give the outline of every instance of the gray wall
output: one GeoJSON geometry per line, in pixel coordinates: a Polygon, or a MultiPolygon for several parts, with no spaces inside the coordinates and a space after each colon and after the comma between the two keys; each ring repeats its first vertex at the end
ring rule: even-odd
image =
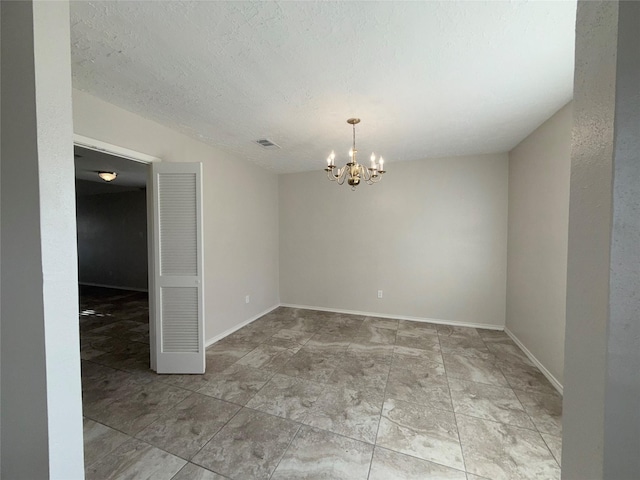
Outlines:
{"type": "Polygon", "coordinates": [[[640,217],[640,99],[637,92],[640,79],[639,36],[640,2],[579,1],[578,5],[574,102],[574,121],[570,199],[565,370],[563,479],[603,479],[623,480],[637,478],[640,470],[640,408],[640,321],[640,217]]]}
{"type": "Polygon", "coordinates": [[[505,319],[508,162],[507,154],[434,159],[412,162],[389,163],[387,176],[375,186],[362,185],[354,192],[347,186],[328,181],[323,171],[280,175],[280,277],[281,299],[283,303],[502,327],[505,319]],[[377,299],[377,290],[383,290],[383,299],[377,299]]]}
{"type": "Polygon", "coordinates": [[[560,387],[563,381],[568,226],[571,153],[571,132],[573,120],[571,104],[568,104],[540,126],[509,153],[509,217],[506,327],[532,354],[555,380],[556,386],[560,387]]]}
{"type": "Polygon", "coordinates": [[[619,8],[616,90],[613,202],[608,338],[607,349],[607,378],[605,400],[605,426],[604,479],[626,479],[637,478],[640,474],[640,200],[640,52],[640,2],[621,2],[619,8]]]}
{"type": "MultiPolygon", "coordinates": [[[[147,218],[146,191],[138,189],[137,191],[78,195],[76,203],[77,213],[79,283],[84,284],[91,284],[139,290],[147,290],[148,259],[147,254],[147,218]]],[[[86,184],[76,190],[86,191],[96,182],[76,181],[77,187],[81,184],[86,184]]]]}
{"type": "Polygon", "coordinates": [[[79,479],[84,477],[78,315],[73,146],[71,102],[69,7],[67,2],[24,2],[1,2],[2,119],[1,210],[1,362],[1,477],[8,479],[79,479]]]}

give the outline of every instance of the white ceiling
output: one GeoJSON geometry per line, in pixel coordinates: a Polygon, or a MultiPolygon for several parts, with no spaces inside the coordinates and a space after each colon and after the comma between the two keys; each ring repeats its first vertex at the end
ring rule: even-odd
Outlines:
{"type": "Polygon", "coordinates": [[[363,120],[357,129],[358,148],[367,157],[372,150],[384,156],[390,171],[394,162],[436,157],[508,151],[572,98],[574,45],[575,1],[403,2],[280,2],[122,2],[71,2],[73,86],[131,111],[171,127],[279,173],[322,169],[329,151],[335,149],[341,165],[351,144],[351,130],[345,119],[356,115],[363,120]],[[279,150],[267,150],[253,142],[264,137],[283,147],[279,150]]]}

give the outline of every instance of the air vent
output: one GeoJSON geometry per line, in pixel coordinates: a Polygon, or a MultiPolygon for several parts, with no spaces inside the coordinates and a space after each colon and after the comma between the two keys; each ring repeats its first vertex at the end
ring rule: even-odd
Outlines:
{"type": "Polygon", "coordinates": [[[280,149],[281,147],[273,142],[267,139],[260,139],[255,142],[265,148],[274,149],[280,149]]]}

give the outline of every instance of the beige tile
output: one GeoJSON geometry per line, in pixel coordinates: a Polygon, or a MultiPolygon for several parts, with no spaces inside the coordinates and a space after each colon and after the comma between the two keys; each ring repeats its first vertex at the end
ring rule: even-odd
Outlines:
{"type": "Polygon", "coordinates": [[[437,325],[437,331],[439,336],[454,337],[480,337],[480,336],[476,328],[458,326],[448,325],[437,325]]]}
{"type": "Polygon", "coordinates": [[[372,390],[382,392],[386,385],[391,364],[389,359],[385,357],[378,357],[374,355],[368,355],[359,353],[347,352],[341,358],[332,374],[326,383],[336,386],[348,387],[353,389],[372,390]]]}
{"type": "Polygon", "coordinates": [[[443,364],[443,359],[440,352],[426,350],[400,346],[395,346],[393,356],[393,365],[402,368],[407,368],[411,369],[417,366],[427,366],[432,363],[435,362],[443,364]]]}
{"type": "Polygon", "coordinates": [[[560,437],[544,433],[541,433],[541,435],[559,465],[561,465],[562,449],[562,438],[560,437]]]}
{"type": "Polygon", "coordinates": [[[507,363],[520,363],[525,365],[534,366],[530,359],[526,355],[518,346],[502,343],[486,343],[487,346],[491,353],[500,361],[507,363]]]}
{"type": "Polygon", "coordinates": [[[502,343],[511,345],[515,345],[512,339],[504,331],[496,330],[481,329],[477,329],[480,336],[486,344],[491,343],[502,343]]]}
{"type": "MultiPolygon", "coordinates": [[[[101,410],[92,411],[92,419],[128,434],[134,435],[157,419],[167,410],[176,405],[190,395],[190,391],[157,382],[152,382],[138,387],[120,395],[101,410]]],[[[88,411],[84,414],[89,416],[88,411]]]]}
{"type": "Polygon", "coordinates": [[[219,475],[194,464],[189,463],[183,467],[171,480],[226,480],[225,477],[219,475]]]}
{"type": "Polygon", "coordinates": [[[197,392],[241,405],[246,404],[266,383],[273,375],[271,372],[235,364],[220,373],[212,374],[206,384],[197,391],[197,392]]]}
{"type": "MultiPolygon", "coordinates": [[[[310,349],[305,346],[290,359],[279,372],[289,376],[302,378],[306,380],[317,382],[326,383],[338,365],[340,356],[335,354],[339,352],[318,351],[314,349],[310,349]]],[[[340,349],[339,354],[345,350],[340,349]]]]}
{"type": "Polygon", "coordinates": [[[536,429],[514,393],[510,388],[499,387],[454,379],[449,379],[449,383],[454,410],[457,413],[499,422],[530,429],[536,429]]]}
{"type": "Polygon", "coordinates": [[[136,437],[182,458],[189,459],[199,451],[201,447],[230,420],[239,410],[240,406],[222,401],[214,398],[194,393],[170,410],[136,435],[136,437]]]}
{"type": "Polygon", "coordinates": [[[325,389],[324,385],[307,381],[300,379],[277,374],[247,403],[248,407],[277,416],[297,421],[302,421],[306,416],[318,398],[325,389]]]}
{"type": "Polygon", "coordinates": [[[377,438],[376,445],[392,450],[460,470],[464,470],[464,465],[454,413],[428,408],[423,406],[395,400],[386,400],[384,405],[377,438]]]}
{"type": "Polygon", "coordinates": [[[446,371],[448,377],[453,378],[498,386],[509,387],[509,384],[500,369],[495,362],[467,356],[443,354],[443,358],[446,371]]]}
{"type": "Polygon", "coordinates": [[[367,480],[373,449],[373,445],[360,442],[324,431],[303,426],[292,442],[273,475],[272,480],[310,480],[314,479],[349,480],[367,480]]]}
{"type": "Polygon", "coordinates": [[[186,461],[143,442],[135,439],[130,439],[96,462],[85,469],[85,479],[92,480],[130,479],[151,480],[169,480],[185,465],[186,461]]]}
{"type": "Polygon", "coordinates": [[[300,345],[291,349],[270,345],[263,344],[260,345],[236,362],[235,364],[259,369],[275,373],[285,365],[293,356],[300,347],[300,345]]]}
{"type": "Polygon", "coordinates": [[[307,317],[292,318],[292,322],[285,327],[290,330],[309,332],[316,333],[320,329],[321,325],[316,319],[307,317]]]}
{"type": "Polygon", "coordinates": [[[369,480],[422,480],[426,479],[435,480],[467,480],[464,471],[454,469],[382,448],[376,447],[374,453],[373,459],[369,476],[369,480]]]}
{"type": "Polygon", "coordinates": [[[394,350],[394,345],[390,344],[383,344],[366,340],[362,338],[355,338],[350,343],[346,351],[349,354],[357,355],[363,358],[375,359],[379,362],[387,359],[390,363],[394,350]]]}
{"type": "Polygon", "coordinates": [[[396,330],[388,328],[372,326],[370,323],[362,325],[356,334],[356,339],[363,339],[370,342],[385,344],[394,344],[396,340],[396,330]]]}
{"type": "Polygon", "coordinates": [[[300,426],[294,422],[250,409],[244,408],[210,440],[192,460],[192,462],[223,475],[236,479],[269,479],[300,426]]]}
{"type": "Polygon", "coordinates": [[[398,331],[396,339],[396,345],[406,347],[427,350],[436,352],[440,352],[440,344],[438,336],[434,335],[427,331],[398,331]]]}
{"type": "Polygon", "coordinates": [[[437,336],[437,325],[432,323],[412,321],[406,320],[399,320],[398,325],[398,332],[404,332],[427,333],[437,336]]]}
{"type": "Polygon", "coordinates": [[[457,416],[467,465],[466,480],[488,480],[557,477],[561,451],[561,400],[553,387],[504,332],[280,307],[206,349],[207,373],[203,375],[157,375],[149,370],[148,321],[146,295],[121,294],[83,303],[88,313],[80,319],[82,354],[82,372],[87,478],[165,478],[210,480],[268,478],[280,462],[273,479],[366,478],[371,464],[368,480],[428,478],[465,479],[456,421],[457,416]],[[156,446],[133,439],[114,428],[135,432],[156,446]],[[184,462],[202,446],[198,465],[184,462]],[[218,405],[232,405],[229,413],[218,405]],[[374,454],[371,443],[377,439],[378,443],[374,454]],[[250,408],[238,411],[244,403],[250,408]],[[93,420],[105,421],[113,428],[93,420]]]}
{"type": "Polygon", "coordinates": [[[562,436],[562,397],[556,393],[552,395],[534,392],[526,392],[514,390],[518,398],[527,412],[530,416],[537,429],[542,433],[546,433],[560,437],[562,436]]]}
{"type": "Polygon", "coordinates": [[[350,344],[350,340],[343,337],[324,333],[317,333],[311,337],[311,338],[303,347],[308,351],[312,351],[322,353],[340,353],[345,351],[350,344]]]}
{"type": "Polygon", "coordinates": [[[381,413],[382,403],[382,391],[375,395],[360,391],[344,388],[327,389],[317,400],[303,421],[305,424],[362,441],[373,444],[375,440],[381,413]]]}
{"type": "Polygon", "coordinates": [[[386,389],[386,397],[413,403],[432,408],[453,411],[449,389],[444,370],[441,365],[435,364],[440,368],[424,368],[402,369],[394,367],[391,369],[386,389]]]}
{"type": "Polygon", "coordinates": [[[467,469],[470,473],[495,480],[526,480],[535,479],[560,480],[560,468],[538,432],[495,422],[473,418],[457,414],[456,418],[465,459],[467,469]]]}
{"type": "Polygon", "coordinates": [[[532,366],[520,363],[503,361],[499,361],[495,364],[500,368],[509,384],[513,389],[524,391],[544,393],[556,395],[558,392],[537,367],[532,366]]]}
{"type": "Polygon", "coordinates": [[[123,433],[117,431],[109,427],[85,418],[83,421],[84,454],[85,466],[89,466],[112,451],[123,443],[130,439],[131,437],[123,433]]]}
{"type": "Polygon", "coordinates": [[[287,348],[295,348],[305,344],[309,341],[314,334],[310,332],[296,331],[295,330],[281,329],[264,343],[271,345],[279,346],[287,348]]]}
{"type": "Polygon", "coordinates": [[[366,317],[361,327],[366,327],[383,328],[393,330],[398,330],[398,320],[394,319],[383,318],[375,317],[366,317]]]}
{"type": "Polygon", "coordinates": [[[495,357],[489,350],[482,339],[479,337],[464,337],[440,336],[441,353],[446,354],[475,357],[487,360],[491,360],[495,357]]]}
{"type": "Polygon", "coordinates": [[[364,318],[363,317],[353,318],[355,316],[338,316],[333,318],[329,318],[319,323],[321,324],[320,328],[318,329],[318,333],[345,338],[354,338],[363,322],[364,318]]]}

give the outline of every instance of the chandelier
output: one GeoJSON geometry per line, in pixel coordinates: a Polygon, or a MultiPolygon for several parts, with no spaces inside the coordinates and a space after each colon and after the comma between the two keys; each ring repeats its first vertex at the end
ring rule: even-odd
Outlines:
{"type": "Polygon", "coordinates": [[[335,154],[333,150],[327,159],[327,165],[326,169],[328,180],[335,181],[340,185],[344,184],[345,178],[354,191],[358,185],[364,180],[367,184],[371,185],[380,181],[382,175],[387,172],[384,169],[384,160],[381,156],[376,164],[376,158],[373,152],[370,158],[371,164],[369,167],[365,167],[357,162],[357,153],[355,141],[355,125],[361,122],[359,118],[351,118],[346,121],[353,127],[353,145],[349,153],[350,161],[340,169],[335,166],[335,154]]]}

